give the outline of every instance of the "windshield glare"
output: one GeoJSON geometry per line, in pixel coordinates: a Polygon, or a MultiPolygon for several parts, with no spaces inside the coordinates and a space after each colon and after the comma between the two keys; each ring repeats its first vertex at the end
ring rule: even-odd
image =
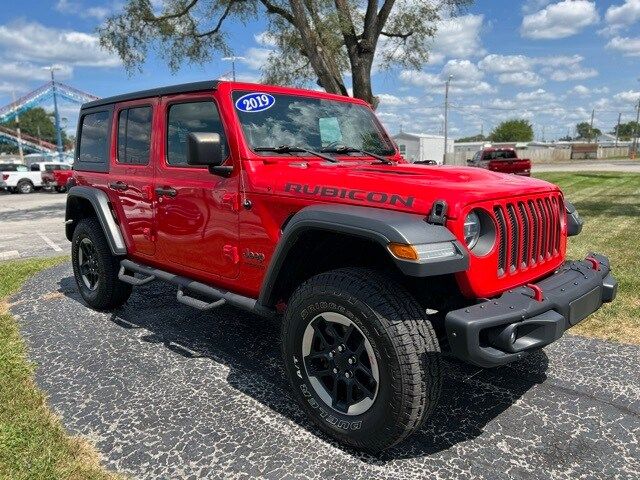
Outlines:
{"type": "Polygon", "coordinates": [[[371,111],[362,105],[347,102],[289,95],[271,94],[273,101],[267,108],[244,111],[240,98],[252,92],[237,91],[233,93],[234,104],[247,142],[252,149],[260,147],[274,147],[285,145],[305,148],[318,151],[338,146],[345,146],[382,155],[392,155],[395,151],[390,140],[380,127],[371,111]]]}

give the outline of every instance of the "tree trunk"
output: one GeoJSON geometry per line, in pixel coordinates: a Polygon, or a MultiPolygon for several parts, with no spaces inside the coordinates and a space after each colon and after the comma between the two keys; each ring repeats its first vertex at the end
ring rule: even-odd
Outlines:
{"type": "Polygon", "coordinates": [[[377,108],[378,102],[378,98],[373,96],[371,82],[371,71],[373,60],[373,55],[368,53],[358,57],[356,61],[351,62],[353,93],[353,97],[362,99],[369,103],[374,109],[377,108]]]}

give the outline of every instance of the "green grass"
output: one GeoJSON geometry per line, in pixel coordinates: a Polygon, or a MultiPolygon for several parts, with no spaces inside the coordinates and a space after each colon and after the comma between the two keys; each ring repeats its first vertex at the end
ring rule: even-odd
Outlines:
{"type": "Polygon", "coordinates": [[[571,330],[571,333],[626,343],[640,344],[640,174],[618,173],[582,172],[584,173],[553,173],[537,174],[538,177],[556,184],[562,188],[566,198],[574,204],[585,222],[582,234],[569,238],[568,258],[584,258],[587,253],[592,251],[609,256],[613,271],[619,283],[618,298],[611,304],[604,305],[600,310],[571,330]]]}
{"type": "Polygon", "coordinates": [[[48,408],[44,394],[38,389],[33,380],[34,366],[28,362],[25,353],[25,346],[20,336],[15,320],[8,312],[8,297],[19,289],[26,279],[40,270],[62,262],[65,258],[19,261],[0,263],[0,479],[14,480],[25,479],[67,480],[84,479],[111,479],[116,477],[100,467],[98,455],[88,443],[81,439],[69,436],[65,431],[60,421],[48,408]]]}

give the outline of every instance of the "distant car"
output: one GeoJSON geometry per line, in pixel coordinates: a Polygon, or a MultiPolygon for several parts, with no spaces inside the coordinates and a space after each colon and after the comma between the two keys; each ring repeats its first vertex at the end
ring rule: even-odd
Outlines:
{"type": "Polygon", "coordinates": [[[7,169],[0,169],[1,178],[0,179],[0,187],[12,193],[19,193],[26,194],[31,193],[42,187],[42,172],[47,171],[47,168],[55,168],[58,166],[69,166],[59,162],[37,162],[28,167],[22,164],[3,164],[7,169]]]}
{"type": "Polygon", "coordinates": [[[42,182],[42,187],[45,189],[61,193],[67,191],[67,184],[73,173],[71,165],[58,163],[59,164],[44,164],[44,170],[41,174],[42,182]]]}
{"type": "Polygon", "coordinates": [[[478,151],[472,159],[468,161],[468,165],[487,169],[496,172],[519,175],[530,176],[531,166],[531,160],[518,158],[516,150],[512,148],[498,148],[488,147],[478,151]]]}

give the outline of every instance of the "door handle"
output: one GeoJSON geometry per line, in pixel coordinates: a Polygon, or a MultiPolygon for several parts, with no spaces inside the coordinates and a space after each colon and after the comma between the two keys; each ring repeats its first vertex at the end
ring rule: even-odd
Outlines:
{"type": "Polygon", "coordinates": [[[165,196],[174,197],[177,195],[177,191],[173,188],[169,187],[159,187],[155,188],[155,191],[158,196],[165,196]]]}
{"type": "Polygon", "coordinates": [[[109,188],[120,191],[125,191],[128,189],[128,185],[122,181],[119,181],[115,182],[109,183],[109,188]]]}

